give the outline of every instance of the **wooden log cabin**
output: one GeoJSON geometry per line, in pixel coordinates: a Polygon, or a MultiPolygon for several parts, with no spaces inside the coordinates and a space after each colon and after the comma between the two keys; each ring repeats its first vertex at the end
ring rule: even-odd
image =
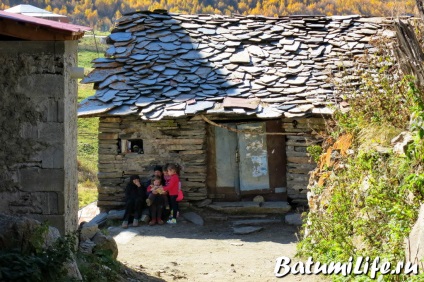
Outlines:
{"type": "Polygon", "coordinates": [[[342,98],[345,93],[358,88],[357,69],[362,67],[359,58],[372,55],[377,50],[371,43],[375,38],[394,37],[390,22],[382,18],[306,16],[272,18],[256,16],[192,15],[171,14],[164,11],[128,13],[118,20],[107,40],[110,45],[104,57],[93,60],[94,70],[84,78],[83,83],[93,83],[97,94],[79,103],[79,117],[100,117],[99,134],[99,206],[106,209],[123,205],[124,187],[129,175],[136,174],[148,178],[154,165],[175,162],[183,167],[181,178],[187,204],[207,199],[217,202],[251,201],[256,196],[262,196],[266,202],[284,203],[288,201],[292,205],[307,205],[307,188],[309,173],[316,166],[307,152],[307,146],[320,143],[326,124],[325,118],[330,117],[334,110],[345,105],[342,98]]]}

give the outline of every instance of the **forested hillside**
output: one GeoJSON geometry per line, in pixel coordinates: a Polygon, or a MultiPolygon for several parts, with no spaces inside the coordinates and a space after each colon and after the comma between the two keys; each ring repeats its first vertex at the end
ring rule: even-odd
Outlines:
{"type": "Polygon", "coordinates": [[[96,30],[108,31],[116,18],[127,12],[139,10],[165,9],[171,12],[190,14],[233,14],[275,16],[300,15],[335,15],[358,14],[370,16],[396,16],[406,14],[414,14],[415,0],[299,0],[186,0],[162,0],[158,1],[150,0],[36,0],[1,0],[0,5],[0,11],[19,4],[28,4],[70,17],[72,23],[94,27],[96,30]]]}

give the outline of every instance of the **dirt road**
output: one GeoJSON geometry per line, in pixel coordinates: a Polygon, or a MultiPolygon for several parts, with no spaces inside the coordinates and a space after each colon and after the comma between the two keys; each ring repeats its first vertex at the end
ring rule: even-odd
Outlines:
{"type": "Polygon", "coordinates": [[[149,281],[172,281],[176,280],[189,281],[319,281],[318,277],[301,275],[293,275],[278,279],[274,276],[274,269],[277,258],[281,256],[294,257],[296,249],[295,244],[297,240],[296,236],[297,228],[283,223],[263,225],[264,229],[258,232],[246,235],[234,235],[231,220],[224,221],[206,220],[203,227],[184,220],[180,219],[179,223],[175,225],[150,226],[146,225],[124,229],[117,227],[110,227],[109,231],[117,242],[119,251],[118,260],[135,269],[139,269],[150,276],[149,281]]]}

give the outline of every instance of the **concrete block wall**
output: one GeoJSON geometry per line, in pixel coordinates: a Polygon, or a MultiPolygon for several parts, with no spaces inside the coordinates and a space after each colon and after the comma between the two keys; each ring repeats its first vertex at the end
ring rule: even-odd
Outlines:
{"type": "Polygon", "coordinates": [[[62,234],[76,229],[78,204],[77,195],[77,175],[76,154],[77,122],[76,118],[77,81],[70,77],[70,69],[77,65],[77,41],[59,42],[0,41],[0,86],[0,110],[2,114],[0,118],[0,212],[17,215],[24,215],[48,222],[59,229],[62,234]]]}

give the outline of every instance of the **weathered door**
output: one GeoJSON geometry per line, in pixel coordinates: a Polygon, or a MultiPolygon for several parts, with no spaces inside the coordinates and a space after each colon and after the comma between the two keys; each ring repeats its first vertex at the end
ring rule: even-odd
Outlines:
{"type": "MultiPolygon", "coordinates": [[[[217,187],[234,187],[237,195],[244,191],[269,189],[269,180],[266,136],[253,134],[240,133],[236,133],[223,128],[215,127],[215,133],[216,155],[216,168],[217,178],[216,183],[217,187]]],[[[248,130],[253,130],[257,132],[265,132],[265,123],[259,122],[260,123],[241,124],[243,125],[225,124],[241,131],[248,130]]]]}
{"type": "MultiPolygon", "coordinates": [[[[269,189],[269,184],[268,163],[267,152],[266,135],[258,134],[238,133],[239,164],[240,191],[258,190],[269,189]]],[[[253,123],[238,125],[237,128],[241,131],[252,131],[260,133],[265,132],[265,123],[261,122],[259,123],[253,123]]]]}
{"type": "MultiPolygon", "coordinates": [[[[216,158],[217,187],[236,187],[237,190],[239,185],[238,178],[238,165],[236,157],[238,153],[237,152],[237,133],[228,130],[224,128],[215,127],[216,158]]],[[[233,125],[226,125],[234,128],[236,127],[233,125]]]]}

